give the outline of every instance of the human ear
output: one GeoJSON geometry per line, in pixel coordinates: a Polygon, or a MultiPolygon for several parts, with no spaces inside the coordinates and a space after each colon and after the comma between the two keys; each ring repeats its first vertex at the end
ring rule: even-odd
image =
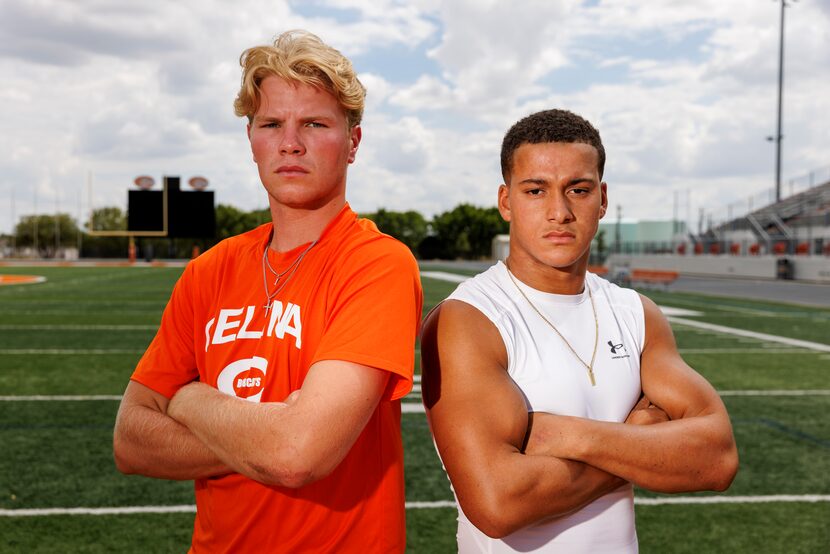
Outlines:
{"type": "Polygon", "coordinates": [[[509,195],[509,185],[503,184],[499,186],[498,195],[498,209],[502,218],[507,222],[511,222],[511,213],[509,195]]]}

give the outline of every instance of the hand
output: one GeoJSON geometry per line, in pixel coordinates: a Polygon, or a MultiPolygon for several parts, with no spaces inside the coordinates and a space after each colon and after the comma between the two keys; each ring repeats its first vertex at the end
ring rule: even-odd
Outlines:
{"type": "Polygon", "coordinates": [[[651,403],[644,393],[643,395],[626,418],[625,423],[637,425],[648,425],[665,422],[670,420],[669,416],[661,409],[657,406],[651,403]]]}

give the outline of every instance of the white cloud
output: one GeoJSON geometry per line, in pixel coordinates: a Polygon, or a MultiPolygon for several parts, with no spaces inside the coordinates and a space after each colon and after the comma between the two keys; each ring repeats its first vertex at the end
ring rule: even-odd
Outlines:
{"type": "MultiPolygon", "coordinates": [[[[622,201],[626,217],[670,217],[674,195],[692,191],[692,214],[759,194],[772,184],[774,146],[763,139],[775,131],[778,28],[778,8],[774,2],[701,0],[646,2],[603,0],[589,6],[579,0],[522,2],[414,0],[332,0],[308,3],[266,0],[247,0],[231,5],[218,0],[127,3],[104,0],[1,2],[0,71],[0,232],[12,229],[12,189],[16,216],[33,211],[35,194],[41,211],[85,201],[87,174],[93,172],[96,203],[125,203],[127,188],[137,174],[207,175],[220,201],[248,209],[266,206],[241,122],[231,111],[239,80],[238,56],[246,47],[267,42],[284,29],[307,28],[354,59],[356,67],[374,61],[361,78],[369,90],[361,150],[350,172],[350,200],[357,210],[418,209],[428,216],[466,202],[492,206],[500,179],[498,159],[501,138],[511,123],[535,110],[563,106],[587,117],[600,129],[608,151],[607,170],[612,202],[622,201]],[[380,54],[401,51],[409,56],[405,62],[385,59],[380,54]]],[[[787,11],[784,178],[830,164],[830,129],[823,114],[830,113],[830,10],[825,3],[799,2],[787,11]]]]}

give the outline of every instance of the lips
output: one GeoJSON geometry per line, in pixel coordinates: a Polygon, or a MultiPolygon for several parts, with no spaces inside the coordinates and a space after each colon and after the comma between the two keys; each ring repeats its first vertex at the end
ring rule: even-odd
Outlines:
{"type": "Polygon", "coordinates": [[[284,166],[277,167],[276,173],[284,176],[299,175],[307,174],[308,170],[301,166],[295,165],[288,165],[284,166]]]}
{"type": "Polygon", "coordinates": [[[552,231],[543,235],[543,238],[551,242],[556,243],[567,243],[572,242],[575,238],[575,234],[570,232],[562,231],[552,231]]]}

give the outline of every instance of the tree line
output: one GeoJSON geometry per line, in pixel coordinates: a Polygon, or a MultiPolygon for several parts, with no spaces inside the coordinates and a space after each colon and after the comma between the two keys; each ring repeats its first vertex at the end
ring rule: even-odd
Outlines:
{"type": "MultiPolygon", "coordinates": [[[[381,231],[400,240],[420,259],[481,259],[491,257],[492,240],[496,235],[508,233],[508,225],[501,217],[496,207],[485,208],[463,203],[428,220],[419,212],[412,210],[400,212],[382,209],[360,216],[373,220],[381,231]]],[[[81,229],[69,214],[23,216],[16,225],[14,235],[2,237],[7,247],[33,250],[38,256],[55,257],[60,249],[77,248],[81,257],[126,257],[129,238],[95,236],[87,231],[125,230],[127,226],[127,214],[118,207],[102,207],[94,210],[81,229]]],[[[216,210],[216,237],[212,239],[156,238],[143,237],[135,239],[139,258],[189,258],[196,250],[203,251],[224,239],[245,232],[271,220],[269,209],[244,211],[230,205],[218,204],[216,210]]]]}

